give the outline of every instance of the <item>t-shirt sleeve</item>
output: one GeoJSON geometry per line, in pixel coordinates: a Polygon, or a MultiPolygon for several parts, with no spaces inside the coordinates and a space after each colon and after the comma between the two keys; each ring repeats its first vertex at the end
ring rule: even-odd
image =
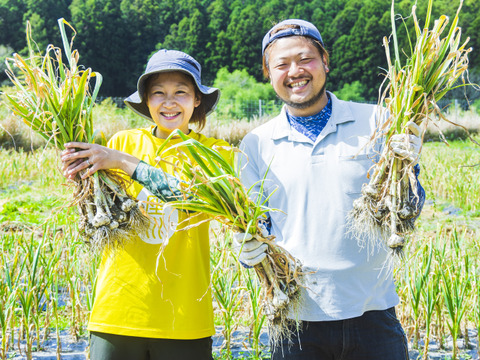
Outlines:
{"type": "Polygon", "coordinates": [[[181,181],[163,170],[152,166],[142,161],[140,161],[132,175],[132,179],[140,184],[150,191],[163,202],[175,201],[182,197],[183,194],[180,189],[180,185],[181,181]]]}

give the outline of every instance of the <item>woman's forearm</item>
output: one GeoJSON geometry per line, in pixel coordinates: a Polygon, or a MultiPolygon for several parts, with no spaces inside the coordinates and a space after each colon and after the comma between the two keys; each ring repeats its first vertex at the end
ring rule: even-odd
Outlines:
{"type": "Polygon", "coordinates": [[[178,200],[182,196],[182,192],[179,190],[181,181],[163,170],[149,165],[142,161],[139,161],[134,171],[131,176],[133,180],[137,181],[161,200],[166,202],[178,200]]]}

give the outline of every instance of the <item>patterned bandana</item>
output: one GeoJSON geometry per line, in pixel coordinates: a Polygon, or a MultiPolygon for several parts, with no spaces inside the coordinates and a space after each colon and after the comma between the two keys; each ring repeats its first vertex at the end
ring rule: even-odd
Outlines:
{"type": "Polygon", "coordinates": [[[328,97],[328,101],[326,106],[318,113],[314,115],[305,117],[297,117],[292,115],[287,112],[287,117],[289,122],[292,127],[300,133],[306,136],[314,143],[318,136],[326,125],[331,116],[332,112],[332,103],[330,97],[328,97]]]}

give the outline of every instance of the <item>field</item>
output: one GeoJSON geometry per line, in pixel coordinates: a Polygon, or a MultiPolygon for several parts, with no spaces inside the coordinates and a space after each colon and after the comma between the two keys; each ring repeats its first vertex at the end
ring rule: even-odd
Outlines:
{"type": "MultiPolygon", "coordinates": [[[[66,335],[71,343],[86,339],[85,327],[95,294],[95,282],[98,257],[89,250],[77,233],[75,208],[67,207],[72,190],[65,182],[59,170],[58,154],[35,137],[0,108],[1,119],[0,142],[0,277],[0,358],[34,358],[48,347],[57,349],[58,358],[67,350],[60,346],[66,335]],[[14,138],[17,150],[11,148],[14,138]]],[[[427,203],[417,223],[417,230],[405,250],[405,261],[398,264],[394,272],[401,301],[397,311],[410,341],[412,358],[451,358],[478,359],[480,314],[480,147],[465,139],[464,133],[443,127],[450,146],[438,141],[439,135],[435,128],[431,128],[422,154],[420,179],[427,192],[427,203]]],[[[254,275],[231,259],[228,233],[215,224],[212,228],[212,287],[215,298],[215,319],[218,331],[217,359],[242,358],[257,359],[266,357],[264,317],[261,312],[262,293],[254,275]]],[[[96,118],[102,119],[98,125],[107,137],[122,128],[142,125],[142,120],[131,120],[127,114],[108,102],[98,108],[96,118]]],[[[234,144],[250,129],[265,120],[226,122],[216,118],[204,131],[208,134],[225,138],[234,144]]],[[[449,118],[463,124],[472,130],[480,129],[480,117],[471,111],[466,113],[456,112],[449,114],[449,118]]]]}

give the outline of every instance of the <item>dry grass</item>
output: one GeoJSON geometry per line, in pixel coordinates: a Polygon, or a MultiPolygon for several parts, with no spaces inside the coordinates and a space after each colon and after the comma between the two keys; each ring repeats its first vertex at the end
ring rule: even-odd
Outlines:
{"type": "MultiPolygon", "coordinates": [[[[108,139],[121,130],[148,126],[153,123],[134,114],[129,109],[119,109],[110,99],[106,99],[93,108],[94,129],[102,132],[106,139],[108,139]]],[[[0,147],[28,150],[34,149],[45,146],[46,142],[26,125],[5,108],[0,101],[0,147]]],[[[250,121],[243,119],[237,120],[235,119],[228,122],[215,119],[213,116],[208,118],[205,128],[201,131],[205,136],[223,139],[232,145],[237,146],[245,135],[253,129],[271,119],[272,117],[264,116],[260,118],[255,118],[250,121]]]]}
{"type": "Polygon", "coordinates": [[[439,122],[437,121],[429,123],[426,130],[424,141],[442,141],[442,133],[446,140],[462,139],[468,139],[468,133],[472,134],[476,134],[480,132],[480,116],[475,110],[465,111],[458,109],[454,109],[445,113],[445,116],[451,123],[445,121],[439,122]]]}
{"type": "Polygon", "coordinates": [[[255,128],[264,123],[272,118],[272,116],[264,116],[259,118],[257,117],[250,121],[242,119],[240,120],[232,120],[228,122],[212,119],[208,119],[205,127],[202,131],[203,134],[208,137],[212,137],[222,139],[234,146],[238,146],[238,145],[245,135],[255,128]]]}
{"type": "MultiPolygon", "coordinates": [[[[32,150],[46,146],[46,141],[4,106],[3,99],[0,99],[0,147],[7,149],[25,150],[32,150]]],[[[116,133],[122,130],[139,127],[144,127],[150,125],[149,121],[133,114],[130,110],[120,109],[115,105],[111,99],[106,99],[93,108],[93,119],[94,129],[102,133],[108,141],[111,137],[116,133]]],[[[3,98],[3,93],[8,90],[5,88],[0,90],[3,98]]]]}
{"type": "MultiPolygon", "coordinates": [[[[110,99],[106,99],[93,108],[94,128],[102,132],[107,139],[117,132],[125,129],[148,126],[151,122],[133,114],[130,110],[118,108],[110,99]]],[[[45,146],[45,141],[4,107],[0,99],[0,148],[30,150],[45,146]]],[[[214,115],[207,119],[207,124],[201,132],[207,136],[223,139],[236,147],[242,138],[249,132],[272,118],[272,116],[266,116],[249,121],[244,119],[233,119],[229,122],[216,119],[214,115]]],[[[440,130],[447,140],[468,138],[464,129],[445,122],[430,122],[425,135],[425,141],[441,141],[440,130]]],[[[459,109],[446,112],[446,117],[454,123],[460,124],[473,134],[480,132],[480,116],[475,110],[463,111],[459,109]]],[[[3,88],[1,92],[7,91],[3,88]]]]}
{"type": "Polygon", "coordinates": [[[27,125],[20,121],[11,114],[1,118],[0,123],[0,147],[2,148],[20,150],[20,149],[25,151],[29,150],[33,150],[45,145],[45,140],[43,139],[37,134],[30,129],[27,125]]]}
{"type": "Polygon", "coordinates": [[[10,92],[14,89],[5,87],[0,90],[2,96],[0,100],[0,148],[20,150],[32,150],[40,147],[46,143],[39,135],[34,132],[25,124],[15,116],[4,106],[3,102],[4,92],[10,92]]]}
{"type": "Polygon", "coordinates": [[[153,123],[150,121],[135,114],[130,110],[126,108],[120,109],[116,105],[109,97],[94,107],[93,112],[94,129],[102,132],[108,140],[116,133],[122,130],[136,128],[146,127],[153,123]]]}

